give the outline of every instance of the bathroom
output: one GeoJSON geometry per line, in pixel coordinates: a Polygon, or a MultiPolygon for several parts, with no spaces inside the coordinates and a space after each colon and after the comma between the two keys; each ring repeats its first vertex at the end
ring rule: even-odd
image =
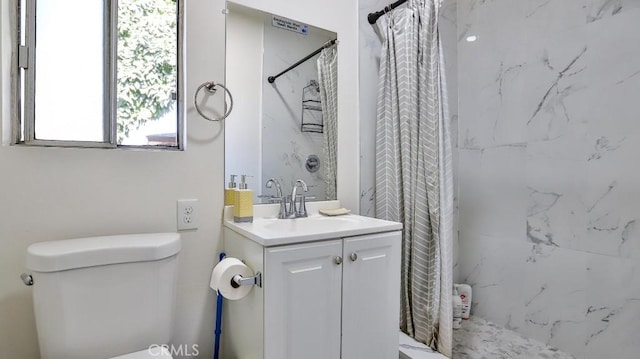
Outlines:
{"type": "MultiPolygon", "coordinates": [[[[444,1],[440,11],[440,27],[446,70],[452,135],[457,208],[454,226],[454,281],[472,284],[474,291],[473,315],[579,358],[636,358],[640,311],[640,246],[638,176],[631,156],[638,152],[637,102],[633,96],[640,90],[638,35],[640,8],[635,1],[618,0],[444,1]]],[[[29,245],[42,241],[103,235],[176,231],[176,200],[198,198],[198,230],[183,231],[173,342],[199,346],[199,357],[212,357],[216,297],[209,286],[211,271],[222,248],[225,152],[223,123],[203,121],[190,101],[201,82],[225,79],[225,2],[221,0],[194,0],[185,5],[185,97],[186,147],[184,151],[143,151],[11,146],[11,50],[13,22],[9,0],[0,4],[0,66],[1,120],[0,237],[0,358],[40,358],[30,289],[19,280],[29,245]]],[[[363,215],[374,216],[375,117],[380,40],[366,19],[367,14],[384,8],[390,1],[323,1],[237,0],[238,4],[317,26],[339,34],[338,134],[360,134],[357,141],[352,135],[338,136],[337,196],[344,207],[363,215]]],[[[506,351],[503,357],[550,357],[538,353],[518,356],[507,343],[492,343],[506,351]]],[[[224,109],[222,97],[213,96],[211,108],[224,109]]]]}

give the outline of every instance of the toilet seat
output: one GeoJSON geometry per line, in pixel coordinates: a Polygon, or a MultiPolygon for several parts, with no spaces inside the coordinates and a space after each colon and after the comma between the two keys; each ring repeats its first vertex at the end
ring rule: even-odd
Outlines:
{"type": "Polygon", "coordinates": [[[154,358],[169,359],[173,359],[173,358],[167,349],[163,347],[154,346],[154,347],[140,351],[111,358],[112,359],[149,359],[154,358]]]}

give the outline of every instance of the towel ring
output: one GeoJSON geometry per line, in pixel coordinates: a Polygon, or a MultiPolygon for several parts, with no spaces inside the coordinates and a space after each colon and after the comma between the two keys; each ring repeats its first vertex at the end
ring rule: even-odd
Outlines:
{"type": "MultiPolygon", "coordinates": [[[[230,114],[233,108],[233,98],[231,92],[224,86],[218,83],[218,84],[212,81],[210,82],[206,82],[200,85],[197,89],[194,96],[194,105],[198,113],[205,119],[209,121],[220,121],[226,119],[230,114]],[[197,100],[199,92],[204,88],[212,95],[216,93],[218,86],[224,89],[225,93],[228,94],[230,100],[229,105],[226,112],[222,118],[211,118],[205,115],[201,110],[198,105],[197,100]]],[[[226,104],[226,98],[225,101],[226,104]]]]}

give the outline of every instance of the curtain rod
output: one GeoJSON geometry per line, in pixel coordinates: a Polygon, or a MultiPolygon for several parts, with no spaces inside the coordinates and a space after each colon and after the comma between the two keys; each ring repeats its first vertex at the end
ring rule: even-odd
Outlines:
{"type": "Polygon", "coordinates": [[[312,53],[308,55],[291,66],[285,70],[274,76],[269,76],[268,78],[268,82],[270,83],[274,83],[277,78],[295,68],[301,64],[305,62],[314,56],[318,54],[324,49],[329,47],[337,43],[338,43],[337,39],[333,39],[333,40],[328,41],[321,47],[312,53]]]}
{"type": "Polygon", "coordinates": [[[407,0],[399,0],[387,6],[383,9],[377,12],[372,13],[368,14],[368,22],[373,25],[379,18],[380,17],[386,13],[407,2],[407,0]]]}

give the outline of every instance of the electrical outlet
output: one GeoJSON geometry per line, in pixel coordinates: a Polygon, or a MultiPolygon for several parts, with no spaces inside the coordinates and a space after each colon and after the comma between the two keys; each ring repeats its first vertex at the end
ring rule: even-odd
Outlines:
{"type": "Polygon", "coordinates": [[[198,209],[197,207],[198,203],[198,199],[189,199],[185,200],[177,200],[177,226],[178,230],[192,230],[198,228],[198,209]]]}

